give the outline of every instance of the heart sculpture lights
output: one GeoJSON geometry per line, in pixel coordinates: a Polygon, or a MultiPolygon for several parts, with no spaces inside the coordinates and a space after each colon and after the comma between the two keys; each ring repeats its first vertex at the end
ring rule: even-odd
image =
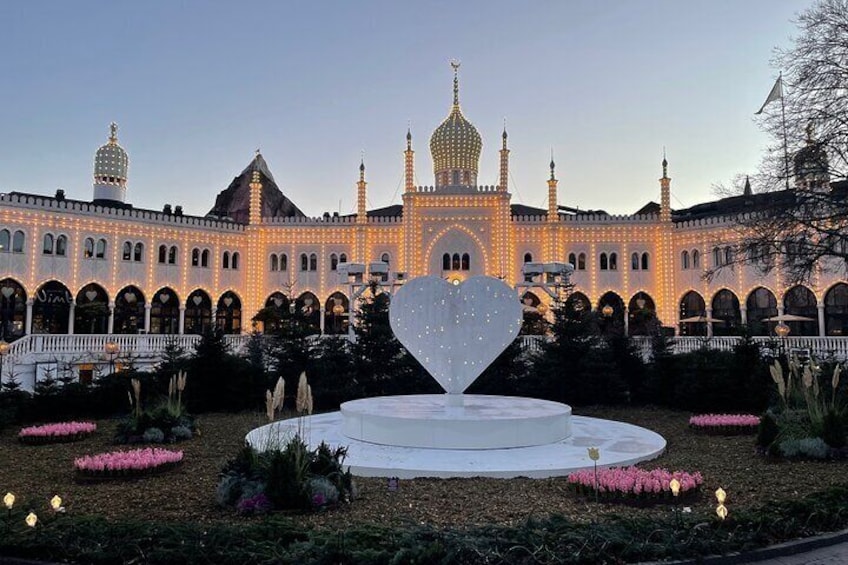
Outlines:
{"type": "Polygon", "coordinates": [[[514,290],[499,279],[482,276],[473,277],[457,286],[437,277],[428,276],[410,280],[399,289],[391,300],[389,313],[391,328],[399,341],[437,381],[448,394],[462,394],[478,377],[512,342],[518,334],[522,323],[522,307],[514,290]]]}

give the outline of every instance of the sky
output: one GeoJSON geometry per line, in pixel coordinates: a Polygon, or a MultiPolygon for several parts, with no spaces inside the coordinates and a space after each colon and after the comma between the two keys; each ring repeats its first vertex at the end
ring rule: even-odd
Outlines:
{"type": "Polygon", "coordinates": [[[659,198],[660,163],[666,148],[674,209],[718,198],[714,185],[730,183],[736,175],[754,173],[769,140],[753,120],[779,72],[770,65],[775,47],[789,47],[796,29],[792,19],[810,3],[797,0],[669,0],[336,2],[218,1],[73,2],[69,1],[0,2],[0,192],[21,191],[52,195],[61,187],[69,198],[91,200],[94,151],[107,140],[110,121],[119,123],[119,141],[130,157],[127,201],[137,207],[161,210],[164,204],[182,205],[186,214],[205,215],[223,190],[260,149],[282,191],[308,215],[354,212],[359,162],[365,156],[369,209],[402,203],[405,132],[412,127],[417,185],[434,185],[428,138],[448,113],[452,99],[452,59],[460,60],[460,95],[463,112],[484,137],[478,184],[497,184],[500,134],[506,120],[510,149],[510,189],[515,203],[545,208],[551,151],[556,162],[560,205],[628,214],[659,198]]]}

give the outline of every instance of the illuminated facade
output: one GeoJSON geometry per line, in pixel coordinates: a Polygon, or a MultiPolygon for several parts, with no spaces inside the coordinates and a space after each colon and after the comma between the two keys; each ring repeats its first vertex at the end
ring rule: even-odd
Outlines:
{"type": "MultiPolygon", "coordinates": [[[[682,334],[732,333],[747,323],[756,334],[769,331],[761,319],[789,313],[811,319],[791,323],[793,335],[844,335],[848,330],[848,284],[830,275],[820,275],[812,288],[784,285],[777,274],[767,279],[754,269],[733,267],[708,282],[702,276],[706,269],[729,260],[736,216],[762,196],[750,193],[682,210],[670,209],[671,180],[663,159],[659,204],[651,203],[632,216],[583,211],[558,204],[555,164],[551,161],[547,210],[510,203],[508,132],[503,132],[499,157],[499,183],[495,186],[477,186],[478,163],[483,149],[480,134],[461,112],[455,67],[453,101],[449,114],[430,139],[435,185],[415,186],[412,134],[406,136],[404,204],[367,211],[365,166],[360,166],[356,215],[307,218],[280,192],[262,156],[258,153],[229,189],[221,193],[209,217],[184,216],[179,207],[157,211],[135,209],[127,203],[129,161],[113,124],[108,142],[96,152],[92,202],[69,200],[60,192],[51,197],[19,193],[0,194],[0,337],[9,341],[27,334],[62,333],[168,334],[197,333],[215,324],[228,333],[248,332],[257,313],[297,308],[325,333],[343,333],[350,309],[348,286],[339,279],[339,264],[383,261],[389,265],[389,277],[431,275],[460,280],[473,275],[494,275],[513,285],[523,281],[522,268],[526,262],[571,262],[575,267],[569,308],[604,310],[632,335],[643,331],[650,312],[682,334]]],[[[549,300],[543,292],[523,297],[529,308],[549,300]]]]}

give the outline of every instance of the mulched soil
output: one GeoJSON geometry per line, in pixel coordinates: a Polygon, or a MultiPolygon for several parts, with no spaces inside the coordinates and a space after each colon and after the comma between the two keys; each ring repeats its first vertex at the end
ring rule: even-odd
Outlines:
{"type": "MultiPolygon", "coordinates": [[[[111,443],[117,421],[98,420],[98,433],[79,442],[38,446],[24,446],[17,441],[18,428],[10,427],[0,433],[0,496],[8,491],[15,493],[19,502],[38,512],[48,512],[48,500],[55,494],[62,496],[70,513],[102,515],[110,519],[127,518],[147,520],[244,523],[247,519],[215,506],[215,491],[220,467],[241,448],[246,432],[265,423],[261,414],[203,414],[197,419],[201,437],[169,447],[185,451],[184,464],[169,473],[133,480],[81,485],[74,480],[73,459],[78,456],[122,448],[111,443]]],[[[596,520],[607,514],[621,515],[670,512],[669,506],[661,505],[645,508],[599,503],[577,497],[568,491],[565,479],[429,479],[401,480],[398,491],[389,492],[384,479],[356,478],[359,498],[352,504],[333,511],[298,517],[299,522],[336,530],[359,524],[403,525],[416,524],[463,527],[479,524],[517,524],[531,517],[561,514],[580,521],[596,520]]],[[[772,501],[799,498],[830,486],[846,483],[847,462],[773,462],[756,455],[753,436],[718,437],[694,433],[688,428],[689,413],[647,408],[600,408],[576,409],[575,414],[619,420],[650,428],[668,440],[668,451],[658,459],[641,465],[646,468],[663,467],[670,470],[701,471],[705,480],[702,496],[688,503],[696,513],[710,514],[714,507],[713,492],[720,486],[727,490],[730,513],[741,508],[766,504],[772,501]]]]}

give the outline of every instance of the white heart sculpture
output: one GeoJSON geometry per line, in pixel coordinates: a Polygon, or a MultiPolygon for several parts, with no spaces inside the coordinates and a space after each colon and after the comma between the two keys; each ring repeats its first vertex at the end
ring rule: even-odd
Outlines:
{"type": "Polygon", "coordinates": [[[4,286],[0,291],[4,297],[8,299],[9,298],[14,294],[15,290],[13,287],[8,286],[4,286]]]}
{"type": "Polygon", "coordinates": [[[197,306],[198,306],[202,303],[203,299],[200,295],[195,295],[192,299],[193,303],[197,306]]]}
{"type": "Polygon", "coordinates": [[[512,342],[519,333],[522,322],[522,307],[515,291],[499,279],[481,276],[473,277],[459,285],[453,285],[438,277],[428,276],[411,280],[404,284],[391,300],[389,316],[392,330],[397,338],[449,394],[461,394],[512,342]]]}
{"type": "Polygon", "coordinates": [[[97,292],[93,290],[90,290],[85,293],[85,297],[87,298],[89,302],[94,301],[97,296],[97,292]]]}
{"type": "Polygon", "coordinates": [[[162,304],[163,304],[167,303],[170,297],[170,295],[162,293],[162,294],[159,295],[159,298],[162,304]]]}
{"type": "Polygon", "coordinates": [[[233,302],[233,298],[231,297],[225,297],[223,300],[224,305],[229,308],[232,304],[233,302]]]}
{"type": "Polygon", "coordinates": [[[276,306],[277,307],[281,307],[283,304],[283,299],[278,297],[277,297],[273,299],[273,301],[276,306]]]}

